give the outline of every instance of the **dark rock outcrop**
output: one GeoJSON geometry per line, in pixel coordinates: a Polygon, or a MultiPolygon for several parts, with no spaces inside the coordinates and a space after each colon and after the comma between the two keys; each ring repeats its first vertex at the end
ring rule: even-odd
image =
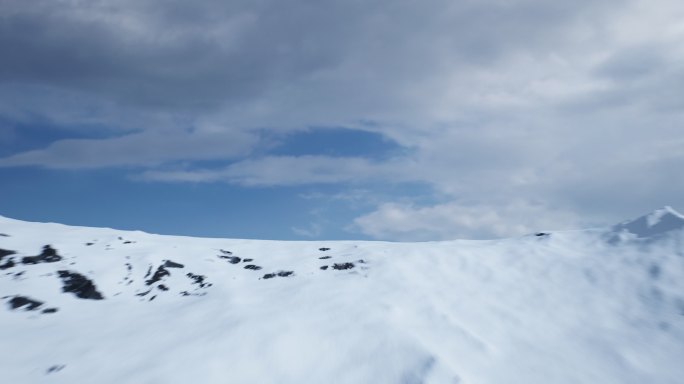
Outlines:
{"type": "Polygon", "coordinates": [[[350,262],[345,262],[347,263],[337,263],[332,266],[333,269],[338,270],[346,270],[354,268],[355,265],[354,264],[350,262]]]}
{"type": "Polygon", "coordinates": [[[45,303],[30,298],[25,296],[21,296],[17,295],[8,300],[8,303],[11,309],[15,310],[23,307],[27,310],[35,310],[45,303]]]}
{"type": "Polygon", "coordinates": [[[34,256],[29,256],[22,258],[22,264],[28,264],[51,263],[61,261],[62,257],[58,255],[57,250],[53,248],[49,245],[45,245],[40,255],[34,256]]]}
{"type": "Polygon", "coordinates": [[[63,283],[62,291],[66,293],[74,293],[77,297],[82,299],[103,300],[104,298],[102,294],[98,292],[96,286],[91,280],[80,274],[72,271],[60,270],[58,274],[63,283]]]}
{"type": "Polygon", "coordinates": [[[170,260],[166,260],[163,265],[163,267],[168,268],[184,268],[184,265],[179,263],[174,262],[170,260]]]}

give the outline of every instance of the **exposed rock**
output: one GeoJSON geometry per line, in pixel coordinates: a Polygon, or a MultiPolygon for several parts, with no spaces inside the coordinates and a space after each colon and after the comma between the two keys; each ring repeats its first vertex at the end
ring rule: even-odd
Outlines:
{"type": "Polygon", "coordinates": [[[12,255],[17,253],[15,252],[17,251],[3,249],[0,249],[0,260],[1,260],[6,256],[12,255]]]}
{"type": "Polygon", "coordinates": [[[29,264],[50,263],[57,262],[62,260],[61,256],[57,254],[57,250],[53,248],[49,245],[45,245],[40,255],[34,256],[29,256],[22,258],[22,264],[29,264]]]}
{"type": "MultiPolygon", "coordinates": [[[[28,311],[38,310],[45,303],[40,301],[24,296],[17,295],[12,297],[8,302],[9,305],[12,310],[16,310],[22,308],[28,311]]],[[[42,314],[47,314],[56,313],[58,310],[58,308],[46,308],[41,311],[42,314]]]]}
{"type": "Polygon", "coordinates": [[[55,373],[60,371],[66,367],[66,365],[53,365],[46,371],[46,375],[47,374],[55,373]]]}
{"type": "Polygon", "coordinates": [[[266,274],[261,278],[265,279],[270,279],[276,277],[286,277],[290,276],[294,274],[294,271],[281,271],[274,273],[270,273],[266,274]]]}
{"type": "Polygon", "coordinates": [[[164,264],[163,263],[163,267],[170,268],[184,268],[184,265],[179,263],[174,262],[170,260],[166,260],[164,264]]]}
{"type": "Polygon", "coordinates": [[[161,280],[162,278],[170,275],[170,273],[166,268],[165,270],[164,265],[158,267],[153,276],[145,282],[148,286],[153,284],[161,280]]]}
{"type": "Polygon", "coordinates": [[[229,263],[233,264],[237,264],[240,263],[241,259],[240,257],[232,256],[219,255],[219,258],[224,259],[226,259],[229,263]]]}
{"type": "Polygon", "coordinates": [[[58,274],[63,283],[62,291],[74,293],[78,298],[85,299],[100,300],[104,299],[101,293],[97,291],[95,284],[91,280],[80,274],[75,272],[64,270],[59,270],[58,274]]]}
{"type": "Polygon", "coordinates": [[[35,310],[45,303],[30,298],[25,296],[21,296],[17,295],[8,300],[8,305],[9,303],[11,309],[15,310],[23,307],[27,310],[35,310]]]}
{"type": "Polygon", "coordinates": [[[0,270],[3,270],[11,268],[15,266],[16,265],[13,259],[14,258],[9,258],[4,264],[0,265],[0,270]]]}
{"type": "Polygon", "coordinates": [[[346,270],[354,268],[354,264],[350,262],[345,262],[347,263],[337,263],[332,266],[333,269],[338,270],[346,270]]]}
{"type": "Polygon", "coordinates": [[[210,287],[212,284],[205,282],[206,276],[197,274],[189,273],[187,273],[186,276],[193,280],[193,284],[197,284],[201,288],[203,288],[210,287]]]}
{"type": "Polygon", "coordinates": [[[145,278],[149,277],[151,275],[152,269],[152,265],[150,265],[144,277],[145,278]]]}

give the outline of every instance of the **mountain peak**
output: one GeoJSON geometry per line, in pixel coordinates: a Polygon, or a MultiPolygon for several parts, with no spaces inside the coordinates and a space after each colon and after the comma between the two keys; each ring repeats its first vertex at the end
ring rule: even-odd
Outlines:
{"type": "Polygon", "coordinates": [[[668,232],[684,228],[684,215],[678,212],[670,206],[665,206],[641,217],[621,223],[613,227],[614,232],[624,233],[626,232],[634,235],[638,238],[643,238],[656,236],[668,232]]]}

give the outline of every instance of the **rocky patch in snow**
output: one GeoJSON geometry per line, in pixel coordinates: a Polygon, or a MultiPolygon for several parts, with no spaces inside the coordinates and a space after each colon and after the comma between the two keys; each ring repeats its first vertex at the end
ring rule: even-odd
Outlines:
{"type": "Polygon", "coordinates": [[[98,291],[95,285],[91,280],[80,274],[72,271],[60,270],[58,274],[63,283],[62,291],[66,293],[74,293],[79,298],[83,299],[100,300],[104,299],[103,295],[98,291]]]}
{"type": "MultiPolygon", "coordinates": [[[[165,260],[163,264],[159,266],[152,277],[145,282],[148,286],[160,281],[165,277],[171,275],[167,268],[184,268],[184,264],[177,263],[170,260],[165,260]]],[[[150,269],[145,277],[147,277],[152,267],[150,269]]]]}
{"type": "MultiPolygon", "coordinates": [[[[0,270],[3,270],[11,268],[15,266],[16,265],[13,258],[11,257],[9,258],[8,258],[6,262],[0,264],[0,270]]],[[[0,250],[0,263],[6,257],[12,255],[16,254],[16,252],[11,250],[1,249],[0,250]]]]}
{"type": "Polygon", "coordinates": [[[165,260],[163,267],[168,268],[184,268],[184,265],[170,260],[165,260]]]}
{"type": "Polygon", "coordinates": [[[276,277],[288,277],[294,275],[294,271],[278,271],[280,272],[272,273],[268,273],[266,274],[261,278],[266,279],[270,279],[276,277]]]}
{"type": "Polygon", "coordinates": [[[187,273],[186,276],[192,280],[194,285],[195,284],[197,285],[201,288],[207,288],[212,286],[212,284],[207,282],[206,281],[206,276],[192,273],[187,273]]]}
{"type": "Polygon", "coordinates": [[[350,262],[347,262],[343,263],[337,263],[333,264],[332,268],[336,270],[346,270],[354,268],[356,266],[352,263],[350,262]]]}
{"type": "Polygon", "coordinates": [[[53,248],[49,245],[45,245],[40,255],[34,256],[29,256],[22,258],[22,263],[25,264],[53,263],[57,262],[62,260],[62,256],[58,254],[56,249],[53,248]]]}
{"type": "Polygon", "coordinates": [[[61,365],[54,365],[48,368],[46,372],[46,374],[51,374],[59,372],[65,368],[66,366],[67,365],[63,365],[59,364],[61,365]]]}
{"type": "MultiPolygon", "coordinates": [[[[17,295],[13,296],[7,296],[2,299],[6,299],[10,309],[15,310],[19,309],[23,309],[27,311],[34,311],[39,309],[44,306],[44,302],[39,301],[26,296],[17,295]]],[[[46,314],[58,312],[58,308],[45,308],[40,312],[46,314]]]]}
{"type": "Polygon", "coordinates": [[[192,285],[197,286],[192,290],[184,290],[180,292],[180,296],[202,296],[206,295],[205,290],[214,284],[208,282],[206,276],[189,272],[185,275],[192,281],[192,285]]]}
{"type": "Polygon", "coordinates": [[[6,256],[12,255],[17,253],[15,252],[17,251],[8,250],[4,249],[0,249],[0,260],[1,260],[6,256]]]}
{"type": "Polygon", "coordinates": [[[218,257],[226,260],[230,263],[232,264],[236,264],[240,263],[241,259],[240,257],[235,256],[219,255],[218,257]]]}

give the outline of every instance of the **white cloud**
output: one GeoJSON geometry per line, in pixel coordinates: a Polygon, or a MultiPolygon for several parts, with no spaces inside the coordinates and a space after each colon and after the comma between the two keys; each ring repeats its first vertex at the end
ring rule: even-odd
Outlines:
{"type": "Polygon", "coordinates": [[[0,166],[34,165],[54,168],[147,167],[139,177],[147,180],[185,182],[226,182],[246,186],[286,186],[310,184],[341,184],[422,182],[431,187],[442,204],[425,206],[407,204],[401,196],[356,221],[363,233],[382,238],[445,238],[455,236],[501,236],[544,227],[564,227],[575,222],[574,212],[588,221],[618,220],[665,204],[684,205],[684,182],[678,174],[684,166],[684,71],[681,64],[684,59],[684,2],[661,0],[547,2],[539,0],[501,1],[466,1],[292,2],[150,1],[108,2],[7,1],[0,5],[7,33],[0,37],[0,50],[11,53],[0,64],[0,116],[11,122],[29,123],[34,116],[74,130],[99,128],[128,134],[108,139],[71,139],[0,159],[0,166]],[[289,131],[313,126],[344,126],[378,132],[410,150],[391,159],[378,162],[359,157],[273,156],[252,149],[263,147],[258,129],[289,131]],[[195,160],[223,160],[223,165],[199,166],[195,160]],[[184,127],[200,127],[192,133],[184,127]]]}
{"type": "Polygon", "coordinates": [[[0,167],[23,166],[39,166],[58,169],[88,169],[119,166],[153,166],[180,160],[200,160],[227,159],[248,154],[258,140],[254,135],[238,131],[196,132],[176,131],[163,133],[148,130],[143,132],[130,134],[108,139],[70,139],[57,141],[46,148],[21,153],[0,159],[0,167]]]}
{"type": "Polygon", "coordinates": [[[449,203],[425,207],[417,207],[412,205],[389,203],[383,204],[375,211],[354,220],[354,228],[370,236],[381,239],[391,239],[411,241],[432,240],[449,240],[463,238],[472,238],[487,239],[527,234],[535,231],[553,229],[568,229],[577,224],[578,218],[572,214],[541,205],[534,205],[527,202],[520,201],[508,204],[484,205],[449,203]]]}
{"type": "Polygon", "coordinates": [[[211,169],[180,171],[147,171],[142,176],[145,180],[161,181],[226,182],[247,186],[286,186],[308,184],[352,183],[359,183],[377,180],[398,182],[403,181],[411,181],[413,177],[403,173],[397,164],[390,162],[375,162],[364,158],[354,157],[300,156],[268,156],[266,157],[240,161],[222,169],[211,169]]]}
{"type": "Polygon", "coordinates": [[[300,227],[292,227],[291,229],[295,234],[303,237],[314,238],[319,237],[322,232],[322,225],[315,223],[311,223],[308,227],[304,228],[300,227]]]}

